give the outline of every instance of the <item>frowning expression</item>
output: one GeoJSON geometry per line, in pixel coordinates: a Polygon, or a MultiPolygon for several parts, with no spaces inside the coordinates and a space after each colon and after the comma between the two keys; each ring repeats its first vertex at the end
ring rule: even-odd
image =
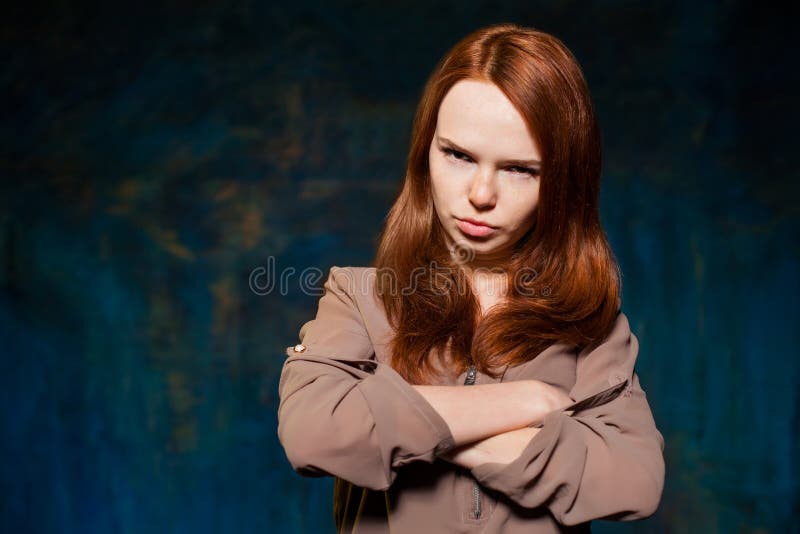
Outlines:
{"type": "Polygon", "coordinates": [[[439,108],[436,128],[429,150],[429,166],[433,199],[437,215],[451,244],[457,243],[474,249],[476,263],[497,263],[507,259],[513,246],[533,225],[538,204],[541,163],[540,151],[522,116],[497,86],[489,82],[469,79],[457,82],[446,94],[439,108]]]}

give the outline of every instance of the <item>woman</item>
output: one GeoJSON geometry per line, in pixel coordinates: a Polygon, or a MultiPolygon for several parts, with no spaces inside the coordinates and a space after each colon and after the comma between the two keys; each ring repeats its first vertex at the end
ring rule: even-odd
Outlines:
{"type": "Polygon", "coordinates": [[[288,348],[279,383],[278,436],[295,471],[306,476],[335,476],[334,516],[339,533],[479,532],[492,533],[590,531],[591,519],[634,520],[656,512],[664,484],[663,442],[634,368],[639,346],[621,309],[619,270],[599,221],[600,138],[589,93],[578,63],[562,42],[545,33],[510,23],[479,29],[459,42],[439,63],[426,86],[416,114],[405,183],[388,216],[373,267],[332,268],[315,318],[301,326],[299,344],[288,348]]]}

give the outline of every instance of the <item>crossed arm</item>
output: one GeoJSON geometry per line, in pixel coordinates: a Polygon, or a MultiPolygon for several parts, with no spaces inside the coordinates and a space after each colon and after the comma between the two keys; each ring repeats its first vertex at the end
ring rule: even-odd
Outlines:
{"type": "Polygon", "coordinates": [[[511,382],[479,385],[468,387],[412,385],[445,420],[453,435],[456,447],[440,456],[446,460],[469,469],[486,462],[509,463],[518,457],[540,429],[526,426],[535,423],[540,423],[548,412],[566,406],[573,401],[560,390],[538,380],[523,380],[511,382]]]}
{"type": "Polygon", "coordinates": [[[598,517],[632,521],[655,513],[665,482],[664,439],[657,427],[635,370],[639,342],[630,330],[626,315],[619,313],[612,332],[599,346],[564,355],[576,359],[576,380],[568,394],[577,407],[572,411],[559,410],[566,399],[547,395],[549,385],[532,379],[463,387],[441,386],[412,386],[389,365],[376,361],[374,343],[364,330],[363,319],[353,299],[334,279],[332,270],[315,319],[304,324],[299,336],[303,348],[296,352],[289,346],[279,382],[278,436],[294,469],[307,476],[336,475],[364,488],[384,490],[390,487],[402,466],[412,462],[433,462],[439,457],[468,467],[477,481],[526,508],[547,507],[562,525],[575,525],[598,517]],[[541,428],[527,427],[541,420],[541,428]]]}

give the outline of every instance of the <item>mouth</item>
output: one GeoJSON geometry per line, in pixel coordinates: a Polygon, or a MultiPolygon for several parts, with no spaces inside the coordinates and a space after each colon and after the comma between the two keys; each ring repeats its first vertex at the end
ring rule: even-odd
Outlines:
{"type": "Polygon", "coordinates": [[[460,218],[456,217],[458,227],[466,235],[474,237],[485,237],[495,232],[496,228],[484,222],[469,218],[460,218]]]}

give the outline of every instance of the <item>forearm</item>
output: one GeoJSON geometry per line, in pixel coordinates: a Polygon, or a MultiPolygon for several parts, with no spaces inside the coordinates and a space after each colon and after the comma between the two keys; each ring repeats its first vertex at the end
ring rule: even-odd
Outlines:
{"type": "Polygon", "coordinates": [[[471,469],[483,463],[491,462],[505,464],[510,463],[520,456],[531,440],[542,429],[538,427],[525,427],[509,431],[475,442],[465,444],[450,451],[442,457],[448,461],[466,468],[471,469]]]}
{"type": "Polygon", "coordinates": [[[475,385],[467,387],[417,385],[412,386],[420,392],[448,424],[457,446],[474,442],[497,434],[524,427],[536,421],[548,411],[547,398],[538,394],[533,380],[525,380],[502,383],[475,385]]]}

